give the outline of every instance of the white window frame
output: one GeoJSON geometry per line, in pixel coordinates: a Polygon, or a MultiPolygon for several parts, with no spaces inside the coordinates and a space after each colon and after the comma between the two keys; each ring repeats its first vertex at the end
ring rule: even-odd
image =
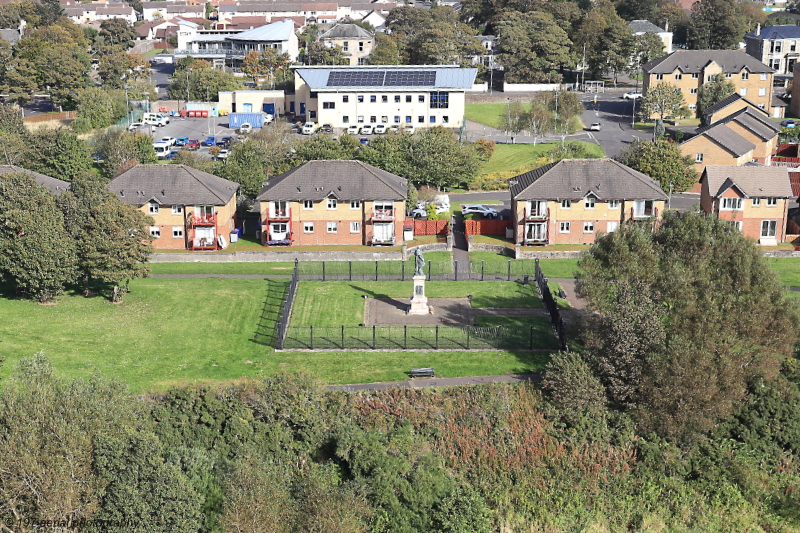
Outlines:
{"type": "Polygon", "coordinates": [[[761,198],[752,198],[752,204],[751,202],[752,207],[759,207],[761,203],[761,198]]]}
{"type": "Polygon", "coordinates": [[[617,221],[608,221],[607,224],[607,233],[611,233],[618,230],[619,226],[619,222],[617,221]]]}
{"type": "Polygon", "coordinates": [[[749,79],[749,73],[745,71],[744,70],[741,74],[741,78],[744,82],[745,81],[749,79]]]}
{"type": "Polygon", "coordinates": [[[766,200],[766,207],[776,207],[777,205],[777,198],[775,197],[767,197],[766,200]]]}
{"type": "Polygon", "coordinates": [[[596,200],[594,197],[588,196],[584,199],[584,209],[595,209],[596,200]]]}
{"type": "Polygon", "coordinates": [[[663,74],[656,74],[656,81],[662,81],[663,79],[663,74]]]}
{"type": "Polygon", "coordinates": [[[350,233],[353,234],[361,233],[361,222],[350,222],[350,233]]]}
{"type": "Polygon", "coordinates": [[[571,200],[561,200],[561,208],[564,209],[571,209],[571,200]]]}
{"type": "Polygon", "coordinates": [[[173,238],[183,238],[184,236],[184,227],[182,226],[173,226],[172,228],[172,232],[173,238]]]}
{"type": "Polygon", "coordinates": [[[768,80],[768,74],[766,73],[761,73],[760,78],[761,81],[765,81],[768,80]]]}
{"type": "Polygon", "coordinates": [[[526,203],[526,207],[528,216],[530,217],[545,218],[548,214],[548,208],[546,200],[528,200],[526,203]]]}
{"type": "Polygon", "coordinates": [[[692,73],[691,76],[692,79],[699,79],[699,73],[692,73]]]}
{"type": "Polygon", "coordinates": [[[150,235],[156,238],[160,238],[160,226],[151,226],[150,225],[149,230],[150,235]]]}
{"type": "Polygon", "coordinates": [[[702,163],[703,161],[703,155],[702,153],[698,153],[696,154],[695,163],[702,163]]]}
{"type": "Polygon", "coordinates": [[[689,103],[688,108],[691,110],[696,110],[696,104],[690,104],[689,103]]]}
{"type": "Polygon", "coordinates": [[[747,88],[743,88],[745,87],[741,88],[740,88],[739,92],[740,96],[744,96],[743,97],[747,96],[747,88]]]}
{"type": "Polygon", "coordinates": [[[159,204],[158,204],[154,202],[150,202],[149,204],[148,211],[150,215],[158,215],[159,213],[159,204]]]}
{"type": "Polygon", "coordinates": [[[674,76],[674,80],[677,81],[681,81],[682,79],[682,73],[675,73],[674,76]]]}
{"type": "Polygon", "coordinates": [[[314,226],[314,222],[304,222],[303,229],[304,234],[309,234],[314,233],[315,229],[314,226]]]}
{"type": "Polygon", "coordinates": [[[172,215],[179,215],[183,214],[183,206],[179,205],[172,205],[171,208],[172,215]]]}
{"type": "Polygon", "coordinates": [[[334,198],[328,198],[327,201],[327,210],[336,210],[338,206],[338,200],[334,198]]]}
{"type": "Polygon", "coordinates": [[[720,211],[740,211],[742,208],[742,198],[729,197],[725,198],[722,198],[720,204],[720,211]]]}
{"type": "Polygon", "coordinates": [[[696,94],[698,93],[698,89],[696,88],[691,88],[690,90],[690,94],[696,94]]]}
{"type": "Polygon", "coordinates": [[[741,221],[732,221],[732,226],[740,232],[741,232],[743,227],[743,222],[741,221]]]}
{"type": "Polygon", "coordinates": [[[563,234],[567,234],[570,233],[571,227],[571,223],[568,221],[561,221],[559,227],[559,233],[563,234]]]}
{"type": "Polygon", "coordinates": [[[759,92],[758,95],[763,97],[767,95],[767,89],[762,87],[763,88],[759,88],[759,92]]]}
{"type": "Polygon", "coordinates": [[[338,233],[338,222],[327,222],[327,226],[326,229],[328,234],[334,234],[338,233]]]}
{"type": "Polygon", "coordinates": [[[732,77],[732,73],[728,72],[724,73],[724,78],[727,79],[731,79],[732,77]]]}
{"type": "Polygon", "coordinates": [[[356,210],[361,208],[361,204],[360,200],[351,200],[350,203],[350,209],[352,210],[356,210]]]}
{"type": "Polygon", "coordinates": [[[760,230],[760,238],[772,238],[776,237],[777,231],[777,220],[762,220],[760,230]],[[764,233],[765,223],[767,224],[767,234],[764,233]]]}
{"type": "Polygon", "coordinates": [[[618,209],[620,206],[620,201],[618,200],[609,200],[608,203],[608,208],[611,209],[618,209]]]}
{"type": "Polygon", "coordinates": [[[583,233],[594,233],[594,222],[592,221],[585,221],[583,224],[583,233]]]}
{"type": "Polygon", "coordinates": [[[313,210],[313,204],[314,204],[313,200],[304,200],[303,203],[303,210],[313,210]]]}

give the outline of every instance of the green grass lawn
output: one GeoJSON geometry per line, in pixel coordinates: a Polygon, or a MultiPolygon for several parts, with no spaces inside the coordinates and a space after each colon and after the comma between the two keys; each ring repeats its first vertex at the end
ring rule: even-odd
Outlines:
{"type": "Polygon", "coordinates": [[[768,258],[766,259],[773,271],[777,273],[781,283],[785,286],[796,287],[800,287],[800,258],[768,258]]]}
{"type": "MultiPolygon", "coordinates": [[[[309,372],[326,383],[339,384],[403,380],[411,367],[434,366],[438,376],[447,377],[535,372],[541,370],[548,360],[547,354],[494,350],[478,352],[286,352],[274,352],[271,347],[254,341],[254,333],[272,328],[282,296],[283,282],[243,279],[204,278],[200,279],[148,279],[132,281],[122,304],[114,305],[102,296],[87,298],[70,292],[53,305],[39,305],[32,301],[9,298],[8,294],[0,293],[0,353],[5,357],[0,377],[7,378],[18,358],[42,351],[53,361],[59,373],[73,377],[87,376],[97,371],[127,383],[133,392],[158,392],[172,386],[202,383],[222,383],[241,378],[259,378],[281,370],[309,372]],[[271,305],[264,306],[268,295],[272,298],[271,305]]],[[[404,286],[404,293],[410,290],[410,283],[399,284],[404,286]]],[[[504,292],[510,299],[514,291],[510,288],[504,292]]],[[[386,284],[373,284],[373,288],[383,289],[386,284]]],[[[516,300],[525,301],[524,295],[517,295],[516,300]]]]}
{"type": "MultiPolygon", "coordinates": [[[[503,103],[481,103],[477,104],[465,104],[465,119],[472,121],[494,128],[498,127],[499,118],[501,114],[506,112],[507,108],[507,104],[503,103]]],[[[522,105],[526,112],[530,109],[530,104],[523,103],[522,105]]]]}
{"type": "MultiPolygon", "coordinates": [[[[364,322],[365,301],[363,295],[373,298],[409,298],[411,286],[408,282],[340,282],[336,283],[320,282],[300,282],[289,325],[295,327],[312,325],[321,327],[356,326],[364,322]]],[[[493,307],[506,308],[541,307],[541,303],[533,286],[524,287],[521,282],[432,282],[426,283],[426,297],[431,298],[464,298],[473,294],[472,307],[479,308],[493,307]]]]}
{"type": "MultiPolygon", "coordinates": [[[[558,349],[558,342],[553,331],[549,317],[533,316],[475,316],[475,326],[490,326],[494,327],[499,326],[524,328],[533,326],[533,345],[544,348],[558,349]]],[[[520,339],[524,345],[526,339],[520,339]]]]}
{"type": "MultiPolygon", "coordinates": [[[[483,163],[479,171],[479,175],[492,175],[515,171],[524,172],[534,165],[537,159],[548,154],[556,148],[560,143],[540,143],[535,146],[531,144],[508,144],[496,145],[494,154],[489,161],[483,163]]],[[[603,149],[596,144],[582,141],[574,141],[583,145],[591,157],[601,158],[605,155],[603,149]]]]}

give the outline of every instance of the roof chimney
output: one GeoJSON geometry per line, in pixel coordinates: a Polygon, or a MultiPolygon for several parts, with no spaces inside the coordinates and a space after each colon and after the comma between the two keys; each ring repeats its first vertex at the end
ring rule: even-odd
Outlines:
{"type": "Polygon", "coordinates": [[[755,32],[757,36],[760,36],[761,26],[759,22],[757,25],[756,32],[755,32]]]}
{"type": "Polygon", "coordinates": [[[664,26],[664,31],[667,32],[669,31],[669,24],[668,19],[665,19],[664,26]]]}

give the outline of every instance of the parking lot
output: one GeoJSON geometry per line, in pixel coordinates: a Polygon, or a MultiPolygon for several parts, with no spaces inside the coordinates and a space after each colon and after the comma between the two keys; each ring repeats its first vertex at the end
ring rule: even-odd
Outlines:
{"type": "MultiPolygon", "coordinates": [[[[152,135],[154,142],[158,142],[162,137],[172,137],[176,138],[185,137],[198,140],[202,143],[208,135],[214,135],[218,140],[225,136],[234,136],[235,130],[228,128],[228,117],[191,118],[184,118],[179,117],[170,117],[170,123],[165,126],[161,127],[146,125],[137,130],[141,133],[146,133],[152,135]]],[[[196,153],[210,157],[209,152],[209,147],[202,146],[196,153]]]]}

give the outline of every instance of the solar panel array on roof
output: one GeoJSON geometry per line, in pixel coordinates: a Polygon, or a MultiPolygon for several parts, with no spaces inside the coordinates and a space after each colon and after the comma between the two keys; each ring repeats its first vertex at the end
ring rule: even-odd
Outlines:
{"type": "Polygon", "coordinates": [[[350,71],[338,71],[330,72],[327,82],[327,87],[358,87],[379,87],[383,86],[391,87],[434,86],[436,81],[436,71],[408,71],[404,70],[390,71],[374,71],[352,70],[350,71]]]}

